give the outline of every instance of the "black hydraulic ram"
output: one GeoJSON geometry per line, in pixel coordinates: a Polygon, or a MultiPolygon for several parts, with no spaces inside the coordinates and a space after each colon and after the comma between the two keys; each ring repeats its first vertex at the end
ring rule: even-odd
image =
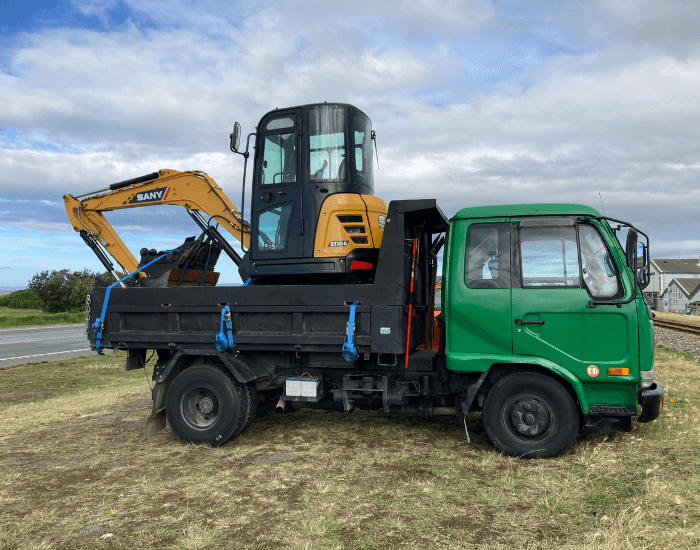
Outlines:
{"type": "MultiPolygon", "coordinates": [[[[88,234],[85,230],[81,230],[79,233],[84,242],[89,246],[106,269],[110,273],[114,276],[117,281],[121,278],[114,270],[114,266],[100,246],[94,236],[88,234]]],[[[120,283],[121,287],[125,287],[124,283],[120,283]]]]}
{"type": "Polygon", "coordinates": [[[108,189],[112,190],[121,189],[121,188],[136,184],[150,181],[159,178],[159,172],[155,172],[150,174],[115,183],[111,184],[108,189]]]}
{"type": "Polygon", "coordinates": [[[230,257],[237,267],[240,266],[241,261],[241,257],[231,246],[224,237],[220,234],[216,228],[210,225],[203,220],[197,211],[186,210],[187,212],[192,218],[209,237],[221,247],[226,254],[230,257]]]}

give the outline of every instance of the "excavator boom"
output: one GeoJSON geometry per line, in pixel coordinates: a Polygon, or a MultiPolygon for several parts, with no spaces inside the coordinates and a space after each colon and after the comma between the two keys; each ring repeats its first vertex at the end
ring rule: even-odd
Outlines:
{"type": "Polygon", "coordinates": [[[103,212],[114,210],[162,204],[181,206],[193,214],[200,225],[214,221],[223,227],[247,249],[250,245],[250,228],[240,212],[231,202],[219,186],[205,172],[189,171],[162,170],[149,175],[113,184],[109,188],[76,197],[68,194],[63,197],[69,219],[75,231],[80,233],[89,245],[92,239],[96,240],[120,265],[127,272],[135,271],[139,263],[104,216],[103,212]]]}

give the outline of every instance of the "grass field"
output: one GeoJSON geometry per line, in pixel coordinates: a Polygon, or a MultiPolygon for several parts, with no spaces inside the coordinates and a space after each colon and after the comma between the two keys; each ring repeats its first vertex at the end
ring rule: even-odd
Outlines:
{"type": "Polygon", "coordinates": [[[678,322],[700,326],[700,316],[690,315],[684,315],[673,313],[661,312],[655,311],[656,317],[661,320],[678,322]]]}
{"type": "Polygon", "coordinates": [[[40,310],[24,309],[13,309],[5,307],[0,307],[0,328],[6,328],[26,326],[62,324],[71,323],[78,323],[86,321],[84,312],[74,313],[65,313],[49,314],[45,313],[40,310]]]}
{"type": "Polygon", "coordinates": [[[635,426],[632,432],[605,436],[583,433],[568,455],[555,459],[526,461],[502,456],[493,450],[476,413],[469,416],[472,444],[463,440],[457,419],[444,417],[429,421],[410,416],[358,411],[352,414],[306,410],[258,418],[244,435],[220,448],[181,444],[168,429],[147,439],[142,432],[150,410],[150,391],[144,371],[123,372],[123,354],[0,369],[0,548],[79,550],[98,547],[211,549],[228,548],[356,549],[469,548],[589,548],[593,549],[688,548],[700,544],[700,362],[686,355],[657,347],[656,375],[667,391],[665,409],[657,422],[635,426]]]}

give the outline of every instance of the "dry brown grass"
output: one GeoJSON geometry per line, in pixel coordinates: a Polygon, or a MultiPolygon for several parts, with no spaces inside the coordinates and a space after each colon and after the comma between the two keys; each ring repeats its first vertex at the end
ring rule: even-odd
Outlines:
{"type": "MultiPolygon", "coordinates": [[[[360,411],[350,415],[308,410],[260,418],[242,436],[219,449],[181,444],[168,429],[150,438],[143,437],[143,424],[150,411],[149,392],[143,372],[120,372],[122,358],[80,359],[73,368],[102,370],[93,387],[84,387],[29,402],[0,403],[0,548],[87,549],[100,544],[123,548],[289,548],[294,549],[399,548],[578,548],[605,549],[692,547],[700,543],[700,384],[698,360],[666,350],[657,350],[656,374],[669,393],[661,419],[649,425],[636,425],[632,433],[603,436],[583,434],[568,454],[553,460],[525,461],[501,456],[490,445],[477,414],[468,419],[473,443],[464,442],[456,419],[444,418],[426,421],[410,416],[360,411]]],[[[26,384],[48,365],[16,367],[17,384],[26,384]]]]}
{"type": "Polygon", "coordinates": [[[670,321],[700,326],[700,316],[690,315],[684,315],[673,313],[654,311],[656,317],[661,320],[670,321]]]}

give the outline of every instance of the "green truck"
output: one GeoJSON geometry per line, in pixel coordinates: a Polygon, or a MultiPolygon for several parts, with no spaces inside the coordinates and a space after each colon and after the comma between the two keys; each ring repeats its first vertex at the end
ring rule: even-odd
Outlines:
{"type": "MultiPolygon", "coordinates": [[[[375,271],[360,284],[264,284],[251,281],[245,287],[115,285],[95,289],[88,298],[89,339],[94,350],[128,349],[127,369],[143,368],[148,349],[158,352],[152,383],[153,411],[147,423],[148,434],[169,425],[183,441],[221,445],[243,431],[264,410],[306,407],[352,411],[354,407],[419,414],[423,417],[454,415],[467,438],[466,414],[481,413],[486,431],[496,448],[509,455],[535,458],[561,455],[572,446],[583,425],[601,433],[630,430],[633,423],[654,421],[662,406],[662,387],[654,380],[652,315],[640,294],[649,277],[648,238],[629,224],[602,216],[591,207],[569,204],[514,205],[465,208],[448,221],[433,199],[393,201],[389,205],[375,271]],[[439,251],[443,245],[441,313],[436,317],[435,291],[439,251]],[[433,340],[435,321],[439,326],[438,343],[433,340]]],[[[142,268],[147,274],[158,262],[142,268]]]]}
{"type": "Polygon", "coordinates": [[[489,437],[499,449],[508,454],[541,456],[559,453],[571,446],[581,422],[601,433],[620,430],[629,431],[640,404],[643,410],[636,421],[649,422],[657,417],[662,406],[662,388],[653,378],[653,314],[644,301],[640,289],[649,283],[648,240],[638,244],[639,231],[622,221],[608,220],[590,207],[566,204],[544,204],[464,208],[452,219],[447,237],[442,288],[446,368],[453,372],[483,372],[490,383],[485,392],[482,384],[477,399],[489,437]],[[612,230],[627,233],[626,251],[621,246],[612,230]]]}

